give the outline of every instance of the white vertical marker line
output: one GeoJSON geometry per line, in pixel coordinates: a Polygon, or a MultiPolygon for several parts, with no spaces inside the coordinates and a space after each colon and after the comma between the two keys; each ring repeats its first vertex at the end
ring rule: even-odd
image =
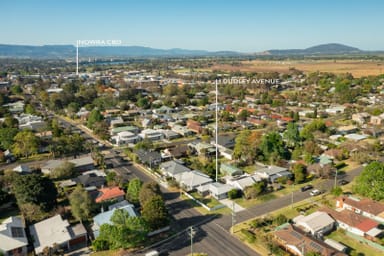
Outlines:
{"type": "Polygon", "coordinates": [[[76,73],[77,77],[79,75],[78,71],[79,65],[79,54],[78,49],[79,45],[78,44],[78,39],[76,42],[76,73]]]}
{"type": "Polygon", "coordinates": [[[215,179],[217,183],[218,179],[218,87],[217,78],[215,82],[216,92],[216,119],[215,132],[216,150],[216,175],[215,179]]]}

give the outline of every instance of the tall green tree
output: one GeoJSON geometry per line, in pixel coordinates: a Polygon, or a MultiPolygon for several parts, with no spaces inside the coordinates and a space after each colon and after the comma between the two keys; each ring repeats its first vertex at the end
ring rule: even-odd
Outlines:
{"type": "Polygon", "coordinates": [[[93,129],[95,124],[103,120],[103,117],[99,109],[93,109],[89,115],[87,122],[87,126],[91,129],[93,129]]]}
{"type": "Polygon", "coordinates": [[[359,176],[356,179],[356,183],[353,188],[354,192],[373,199],[379,201],[384,199],[384,163],[379,162],[375,161],[366,166],[359,176]]]}
{"type": "Polygon", "coordinates": [[[124,248],[124,249],[137,247],[143,243],[147,238],[148,229],[147,225],[144,220],[140,217],[133,217],[129,216],[128,212],[124,210],[118,209],[112,214],[111,220],[112,224],[104,224],[101,226],[99,235],[93,242],[93,247],[96,251],[109,249],[113,249],[124,248]]]}
{"type": "Polygon", "coordinates": [[[147,150],[153,149],[154,146],[152,140],[148,139],[149,138],[144,138],[143,140],[135,144],[134,148],[136,149],[140,149],[147,150]]]}
{"type": "Polygon", "coordinates": [[[136,178],[134,179],[133,179],[129,182],[126,195],[126,199],[132,203],[136,205],[139,204],[139,196],[142,185],[143,184],[141,180],[137,178],[136,178]]]}
{"type": "Polygon", "coordinates": [[[57,167],[53,169],[51,173],[50,172],[50,177],[54,179],[63,179],[70,178],[76,175],[75,166],[76,165],[70,162],[66,161],[65,161],[57,167]]]}
{"type": "Polygon", "coordinates": [[[235,159],[248,159],[253,156],[251,156],[250,147],[251,147],[251,143],[249,139],[251,134],[251,131],[247,130],[245,130],[241,132],[240,133],[236,138],[235,141],[235,145],[233,154],[235,159]]]}
{"type": "Polygon", "coordinates": [[[31,174],[29,175],[20,175],[17,179],[13,179],[11,184],[12,190],[16,198],[18,205],[20,206],[24,204],[29,203],[40,206],[41,209],[45,211],[51,211],[56,204],[57,190],[53,182],[49,178],[42,176],[38,174],[31,174]]]}
{"type": "Polygon", "coordinates": [[[313,132],[318,131],[322,132],[326,132],[327,130],[326,124],[325,124],[324,120],[320,119],[315,119],[310,123],[304,126],[304,127],[301,131],[300,136],[306,140],[315,138],[314,137],[313,132]]]}
{"type": "Polygon", "coordinates": [[[147,201],[145,203],[142,207],[142,211],[141,213],[144,220],[148,223],[149,227],[153,230],[166,226],[169,222],[168,213],[163,199],[160,195],[156,195],[147,201]]]}
{"type": "Polygon", "coordinates": [[[23,130],[19,132],[18,132],[14,138],[14,144],[12,145],[12,149],[14,154],[20,156],[24,156],[28,158],[30,155],[35,154],[38,152],[38,148],[39,144],[38,139],[31,130],[23,130]]]}
{"type": "Polygon", "coordinates": [[[300,144],[301,140],[300,133],[297,124],[293,122],[289,122],[291,123],[288,123],[287,128],[283,135],[283,137],[285,140],[287,144],[290,148],[294,148],[296,145],[300,144]]]}
{"type": "Polygon", "coordinates": [[[18,132],[18,129],[16,128],[0,128],[0,147],[3,149],[10,149],[11,147],[14,143],[14,138],[18,132]]]}
{"type": "Polygon", "coordinates": [[[266,182],[264,181],[261,181],[257,182],[251,186],[246,187],[244,191],[244,194],[245,198],[249,199],[253,199],[262,194],[266,190],[267,186],[266,182]]]}
{"type": "Polygon", "coordinates": [[[305,181],[306,179],[306,167],[302,164],[298,163],[294,165],[292,169],[295,179],[295,183],[298,184],[299,184],[305,181]]]}
{"type": "Polygon", "coordinates": [[[286,158],[287,154],[283,140],[279,133],[275,132],[269,132],[262,137],[261,142],[259,147],[263,155],[265,160],[272,162],[277,162],[275,161],[282,158],[286,158]]]}
{"type": "Polygon", "coordinates": [[[12,116],[6,116],[4,119],[3,123],[2,121],[2,126],[5,128],[18,128],[19,123],[17,119],[12,116]]]}
{"type": "Polygon", "coordinates": [[[146,182],[148,183],[144,183],[140,190],[139,197],[139,201],[141,206],[142,206],[153,197],[161,194],[160,186],[155,182],[146,182]]]}
{"type": "Polygon", "coordinates": [[[71,211],[74,217],[81,222],[88,219],[90,215],[92,208],[92,202],[90,197],[87,191],[84,190],[81,186],[77,186],[74,191],[70,194],[69,199],[71,207],[71,211]]]}
{"type": "Polygon", "coordinates": [[[244,110],[240,110],[242,111],[238,114],[237,119],[241,121],[245,121],[249,115],[248,111],[246,109],[242,109],[244,110]]]}

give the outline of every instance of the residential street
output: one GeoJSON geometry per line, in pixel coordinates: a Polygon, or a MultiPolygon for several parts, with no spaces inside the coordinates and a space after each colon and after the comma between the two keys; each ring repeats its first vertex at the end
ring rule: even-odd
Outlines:
{"type": "MultiPolygon", "coordinates": [[[[204,252],[210,255],[221,255],[225,256],[242,255],[258,255],[235,237],[230,234],[231,221],[232,216],[223,216],[203,215],[195,209],[186,201],[179,198],[179,193],[170,191],[162,187],[167,206],[171,214],[175,220],[172,225],[173,230],[180,232],[180,234],[167,241],[142,252],[141,256],[146,252],[155,249],[167,255],[183,256],[190,253],[190,247],[191,243],[190,236],[187,230],[190,226],[198,227],[193,240],[193,252],[204,252]]],[[[242,222],[268,213],[290,205],[292,201],[292,194],[290,193],[283,197],[271,200],[265,203],[257,205],[236,214],[236,222],[242,222]]],[[[134,178],[138,178],[145,182],[152,180],[156,180],[154,176],[144,172],[130,162],[126,161],[112,150],[110,154],[106,156],[106,160],[114,165],[114,169],[122,178],[130,180],[134,178]]],[[[293,203],[305,200],[312,200],[308,190],[304,192],[299,191],[295,191],[293,195],[293,203]]],[[[334,179],[328,179],[323,181],[315,187],[329,191],[334,184],[334,179]]],[[[350,181],[362,171],[363,167],[359,167],[345,174],[342,179],[350,181]]],[[[94,137],[91,133],[87,134],[94,137]]]]}

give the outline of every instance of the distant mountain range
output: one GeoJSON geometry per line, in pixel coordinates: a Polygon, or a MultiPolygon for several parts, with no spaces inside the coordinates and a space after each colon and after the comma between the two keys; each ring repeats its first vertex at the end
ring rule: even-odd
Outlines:
{"type": "MultiPolygon", "coordinates": [[[[115,57],[176,57],[211,56],[235,56],[242,55],[242,53],[231,51],[219,51],[213,52],[201,50],[189,50],[177,48],[169,49],[158,49],[140,46],[93,46],[91,47],[79,47],[79,55],[81,58],[96,57],[100,58],[115,57]]],[[[76,54],[76,47],[72,45],[47,45],[39,46],[17,45],[12,45],[0,44],[0,57],[33,58],[73,58],[76,54]]]]}
{"type": "MultiPolygon", "coordinates": [[[[231,51],[219,51],[189,50],[176,48],[172,49],[158,49],[140,46],[105,46],[83,47],[79,47],[79,54],[81,58],[98,58],[121,57],[188,57],[211,56],[243,56],[268,55],[275,56],[308,55],[338,55],[361,54],[371,54],[384,53],[384,52],[373,52],[363,51],[357,48],[352,47],[340,44],[333,43],[331,44],[323,44],[304,49],[272,50],[265,51],[261,53],[246,53],[231,51]]],[[[13,58],[45,58],[58,59],[73,58],[76,54],[76,47],[72,45],[51,45],[37,46],[0,44],[0,57],[4,58],[8,57],[13,58]]]]}
{"type": "Polygon", "coordinates": [[[341,44],[333,43],[329,43],[331,44],[324,44],[311,47],[304,49],[298,49],[276,50],[270,50],[266,52],[266,54],[273,55],[330,55],[351,54],[360,54],[365,52],[355,47],[348,46],[341,44]]]}

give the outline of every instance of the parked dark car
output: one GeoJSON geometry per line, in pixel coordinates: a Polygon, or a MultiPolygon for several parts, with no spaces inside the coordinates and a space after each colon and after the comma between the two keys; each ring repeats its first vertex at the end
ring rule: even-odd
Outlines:
{"type": "Polygon", "coordinates": [[[302,193],[303,192],[311,189],[314,187],[311,185],[306,185],[302,187],[301,188],[302,193]]]}

